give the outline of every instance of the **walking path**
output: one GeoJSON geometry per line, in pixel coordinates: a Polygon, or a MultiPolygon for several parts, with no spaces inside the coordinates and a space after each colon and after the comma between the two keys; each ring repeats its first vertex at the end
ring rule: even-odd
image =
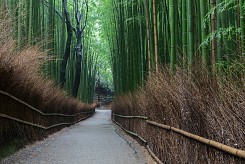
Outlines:
{"type": "Polygon", "coordinates": [[[134,147],[134,141],[128,141],[123,137],[124,135],[112,122],[110,118],[111,116],[111,110],[96,110],[95,116],[68,128],[66,128],[60,132],[56,133],[43,141],[37,142],[19,151],[15,154],[1,161],[0,163],[8,164],[12,163],[25,164],[142,164],[146,163],[144,158],[143,151],[141,148],[134,147]]]}

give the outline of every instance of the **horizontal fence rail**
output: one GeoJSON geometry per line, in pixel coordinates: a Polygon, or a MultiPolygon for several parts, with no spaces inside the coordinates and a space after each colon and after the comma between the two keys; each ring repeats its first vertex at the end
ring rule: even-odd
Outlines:
{"type": "Polygon", "coordinates": [[[178,133],[187,137],[195,140],[207,145],[212,146],[225,152],[229,153],[238,157],[245,158],[245,151],[225,145],[221,143],[208,139],[202,137],[185,131],[177,128],[162,124],[156,123],[158,122],[148,121],[147,119],[147,123],[149,124],[163,129],[170,130],[174,132],[178,133]]]}
{"type": "Polygon", "coordinates": [[[49,126],[45,126],[31,122],[27,121],[4,114],[0,112],[0,117],[6,119],[10,120],[27,125],[39,128],[44,130],[48,130],[56,127],[63,126],[67,125],[66,126],[75,124],[90,117],[95,113],[95,109],[88,111],[82,111],[75,114],[71,114],[53,113],[44,113],[36,108],[25,102],[10,94],[0,90],[0,94],[5,96],[13,100],[14,101],[24,105],[25,106],[29,109],[35,112],[40,116],[38,117],[42,116],[46,117],[47,116],[56,117],[60,117],[64,119],[65,118],[71,118],[71,117],[75,119],[77,117],[75,116],[85,115],[87,116],[85,116],[76,120],[72,122],[62,122],[61,120],[59,121],[60,123],[53,124],[49,126]]]}
{"type": "Polygon", "coordinates": [[[4,95],[22,104],[36,112],[42,115],[43,116],[59,116],[70,117],[74,117],[80,114],[85,114],[94,112],[94,110],[88,111],[83,111],[72,115],[59,113],[44,113],[41,111],[30,105],[14,96],[10,94],[0,90],[0,94],[4,95]]]}
{"type": "MultiPolygon", "coordinates": [[[[119,123],[113,119],[112,119],[114,123],[115,123],[120,127],[127,133],[136,137],[144,143],[147,149],[147,150],[150,154],[155,160],[158,164],[163,164],[159,158],[155,155],[148,145],[147,141],[141,136],[134,132],[130,131],[126,129],[119,123]]],[[[130,119],[142,119],[147,121],[148,118],[144,116],[125,116],[117,114],[112,113],[114,114],[111,115],[116,116],[121,118],[130,119]]]]}
{"type": "Polygon", "coordinates": [[[152,151],[148,145],[146,147],[151,156],[155,159],[158,164],[163,164],[163,163],[152,151]]]}
{"type": "Polygon", "coordinates": [[[148,118],[149,117],[141,116],[125,116],[116,114],[112,114],[114,115],[122,118],[125,118],[132,119],[130,118],[135,119],[133,118],[143,119],[147,120],[148,118]]]}
{"type": "Polygon", "coordinates": [[[9,115],[1,114],[0,112],[0,117],[8,119],[24,124],[32,126],[45,130],[49,130],[49,129],[61,126],[68,125],[73,125],[77,123],[90,117],[92,116],[90,115],[89,115],[85,117],[81,118],[78,120],[74,122],[70,123],[61,123],[53,125],[46,127],[45,126],[36,124],[22,120],[12,117],[8,116],[9,115]]]}
{"type": "Polygon", "coordinates": [[[144,138],[143,140],[143,137],[142,137],[136,133],[130,131],[126,129],[120,124],[114,120],[113,121],[125,131],[130,134],[138,138],[145,144],[147,144],[147,142],[144,138]]]}
{"type": "MultiPolygon", "coordinates": [[[[117,114],[113,114],[113,116],[114,116],[125,119],[131,119],[144,118],[147,124],[166,130],[174,132],[184,136],[188,138],[193,139],[206,145],[214,147],[225,152],[241,158],[245,158],[245,151],[226,145],[223,144],[212,140],[207,139],[202,137],[185,131],[171,126],[162,124],[152,121],[148,120],[147,117],[143,116],[125,116],[117,114]]],[[[120,124],[113,119],[113,121],[129,134],[132,134],[140,139],[141,137],[137,133],[133,132],[130,131],[126,129],[120,124]]],[[[146,147],[149,152],[154,159],[160,164],[163,164],[151,150],[147,144],[146,147]]],[[[145,139],[145,143],[147,143],[147,142],[145,139]]]]}

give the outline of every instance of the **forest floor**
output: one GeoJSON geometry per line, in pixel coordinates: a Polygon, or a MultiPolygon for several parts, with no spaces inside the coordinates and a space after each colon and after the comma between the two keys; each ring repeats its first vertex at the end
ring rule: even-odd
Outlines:
{"type": "Polygon", "coordinates": [[[44,164],[81,164],[79,163],[88,164],[98,164],[96,163],[105,164],[132,164],[155,163],[146,150],[141,146],[133,139],[129,136],[124,133],[120,128],[113,124],[111,120],[111,110],[101,110],[96,110],[95,115],[91,118],[88,119],[73,126],[64,129],[50,136],[46,139],[27,146],[11,156],[1,160],[0,163],[7,164],[13,163],[24,164],[31,164],[35,163],[44,164]]]}

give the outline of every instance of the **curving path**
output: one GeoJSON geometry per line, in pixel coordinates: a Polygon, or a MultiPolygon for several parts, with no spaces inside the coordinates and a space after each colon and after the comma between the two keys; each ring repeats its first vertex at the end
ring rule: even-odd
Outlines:
{"type": "Polygon", "coordinates": [[[142,150],[133,146],[132,144],[123,137],[124,135],[112,122],[110,118],[111,116],[111,110],[96,110],[95,116],[68,128],[66,128],[60,132],[56,133],[43,141],[37,142],[35,144],[27,146],[27,147],[19,151],[12,156],[0,161],[0,163],[13,164],[11,163],[22,164],[140,164],[145,163],[144,156],[142,150]]]}

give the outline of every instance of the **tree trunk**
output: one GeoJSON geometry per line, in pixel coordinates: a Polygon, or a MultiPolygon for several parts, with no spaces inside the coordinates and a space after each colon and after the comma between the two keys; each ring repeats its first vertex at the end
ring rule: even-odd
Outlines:
{"type": "Polygon", "coordinates": [[[79,86],[80,85],[81,71],[82,55],[82,32],[80,26],[78,29],[77,27],[77,32],[76,37],[77,35],[77,40],[75,48],[76,59],[77,61],[76,69],[75,78],[72,90],[72,95],[73,97],[77,97],[79,86]]]}
{"type": "Polygon", "coordinates": [[[70,17],[67,6],[67,0],[62,0],[63,5],[64,9],[65,18],[66,22],[67,34],[68,34],[67,38],[65,51],[63,59],[61,65],[60,82],[60,87],[63,88],[66,81],[66,72],[67,62],[70,56],[71,47],[72,35],[72,27],[70,17]]]}
{"type": "Polygon", "coordinates": [[[82,52],[83,44],[82,40],[83,32],[85,31],[83,31],[86,25],[88,10],[88,1],[86,1],[87,10],[86,15],[85,24],[83,28],[81,28],[82,26],[82,14],[79,10],[78,4],[78,0],[75,0],[75,8],[76,26],[76,37],[77,41],[75,47],[75,52],[77,60],[76,70],[74,83],[73,86],[72,91],[72,95],[73,97],[77,97],[79,87],[81,78],[81,74],[82,66],[81,66],[83,59],[83,50],[82,52]]]}

